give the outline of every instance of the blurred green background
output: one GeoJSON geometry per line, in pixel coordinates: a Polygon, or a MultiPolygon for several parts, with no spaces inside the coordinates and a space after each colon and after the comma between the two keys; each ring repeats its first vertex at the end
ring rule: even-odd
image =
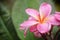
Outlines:
{"type": "MultiPolygon", "coordinates": [[[[24,36],[23,31],[21,31],[19,30],[20,26],[20,22],[21,23],[26,20],[27,20],[28,16],[25,12],[25,9],[28,8],[33,8],[38,10],[41,3],[46,2],[50,3],[51,4],[53,9],[52,8],[52,13],[54,13],[56,11],[60,11],[60,1],[58,0],[0,0],[0,40],[45,40],[41,38],[37,38],[33,35],[34,34],[29,32],[29,30],[25,39],[24,36]]],[[[54,27],[53,32],[54,36],[55,35],[55,31],[56,33],[58,29],[57,27],[54,27]]],[[[58,35],[57,40],[59,37],[58,35]]]]}

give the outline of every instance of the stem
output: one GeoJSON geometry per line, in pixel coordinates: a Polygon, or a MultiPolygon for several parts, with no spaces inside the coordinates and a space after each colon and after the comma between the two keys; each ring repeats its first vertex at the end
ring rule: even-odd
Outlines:
{"type": "Polygon", "coordinates": [[[45,34],[42,34],[40,33],[43,38],[43,39],[48,40],[48,39],[45,34]]]}
{"type": "Polygon", "coordinates": [[[52,32],[53,28],[53,26],[52,24],[51,30],[47,33],[47,37],[49,40],[53,40],[53,36],[52,32]]]}
{"type": "Polygon", "coordinates": [[[53,24],[50,31],[49,30],[50,36],[52,34],[53,26],[53,24]]]}
{"type": "Polygon", "coordinates": [[[52,29],[53,31],[53,24],[51,28],[51,29],[47,35],[47,33],[45,34],[40,33],[42,37],[46,40],[53,40],[52,29]]]}
{"type": "Polygon", "coordinates": [[[51,40],[53,40],[53,36],[52,32],[53,28],[53,26],[52,24],[51,30],[48,32],[50,33],[49,36],[51,40]]]}

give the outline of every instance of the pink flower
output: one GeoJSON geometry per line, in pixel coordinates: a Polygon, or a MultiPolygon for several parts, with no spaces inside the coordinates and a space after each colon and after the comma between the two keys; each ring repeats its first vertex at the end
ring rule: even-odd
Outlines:
{"type": "Polygon", "coordinates": [[[29,27],[31,33],[32,32],[33,32],[35,36],[41,37],[39,36],[41,36],[40,33],[47,33],[49,30],[50,32],[50,30],[53,24],[54,25],[59,25],[59,22],[56,21],[55,16],[54,14],[50,15],[52,8],[50,4],[46,3],[42,3],[40,7],[39,8],[39,13],[37,10],[28,8],[27,10],[26,8],[26,13],[30,16],[29,19],[20,25],[21,26],[20,29],[26,31],[24,33],[26,36],[26,33],[29,27]]]}
{"type": "Polygon", "coordinates": [[[55,12],[55,17],[58,22],[60,22],[60,12],[55,12]]]}

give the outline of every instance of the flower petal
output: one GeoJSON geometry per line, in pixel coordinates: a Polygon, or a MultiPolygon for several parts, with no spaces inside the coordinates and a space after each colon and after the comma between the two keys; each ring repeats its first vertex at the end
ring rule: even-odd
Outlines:
{"type": "Polygon", "coordinates": [[[30,16],[28,20],[35,20],[36,21],[36,19],[34,19],[34,18],[30,16]]]}
{"type": "Polygon", "coordinates": [[[37,29],[40,33],[44,33],[48,32],[51,28],[51,24],[47,23],[43,23],[45,24],[38,24],[37,29]]]}
{"type": "Polygon", "coordinates": [[[41,18],[45,17],[50,15],[51,11],[51,9],[52,9],[50,4],[46,3],[42,3],[39,9],[40,14],[41,18]]]}
{"type": "Polygon", "coordinates": [[[26,37],[27,32],[28,28],[27,27],[24,31],[24,37],[26,37]]]}
{"type": "Polygon", "coordinates": [[[19,26],[21,26],[20,29],[25,30],[25,29],[38,23],[38,22],[33,20],[30,20],[26,21],[19,26]]]}
{"type": "Polygon", "coordinates": [[[37,10],[28,8],[27,10],[26,8],[26,13],[31,16],[38,20],[38,18],[39,12],[37,10]]]}
{"type": "Polygon", "coordinates": [[[33,32],[37,31],[37,25],[32,26],[30,28],[30,32],[33,32]]]}
{"type": "Polygon", "coordinates": [[[40,38],[41,36],[41,34],[37,31],[35,32],[34,33],[35,36],[40,38]]]}
{"type": "Polygon", "coordinates": [[[55,12],[56,14],[55,13],[55,17],[60,23],[60,12],[55,12]]]}
{"type": "Polygon", "coordinates": [[[26,37],[27,32],[28,28],[38,23],[38,22],[31,20],[27,20],[29,21],[26,21],[20,25],[20,27],[21,25],[20,30],[24,30],[24,37],[26,37]]]}
{"type": "Polygon", "coordinates": [[[52,14],[49,18],[48,22],[52,24],[53,25],[60,25],[60,22],[57,21],[55,17],[55,13],[53,16],[52,14]]]}

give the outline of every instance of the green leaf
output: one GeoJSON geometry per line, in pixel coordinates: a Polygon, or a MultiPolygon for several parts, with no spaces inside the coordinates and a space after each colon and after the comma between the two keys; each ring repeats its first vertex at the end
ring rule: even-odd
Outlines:
{"type": "Polygon", "coordinates": [[[11,14],[9,10],[4,6],[1,5],[1,9],[0,12],[1,10],[0,15],[1,13],[0,18],[0,32],[1,36],[0,34],[0,40],[19,40],[19,37],[18,37],[13,24],[12,21],[11,14]],[[5,11],[2,11],[3,10],[5,11]]]}
{"type": "Polygon", "coordinates": [[[3,22],[0,16],[0,25],[2,26],[0,27],[1,29],[0,29],[0,33],[1,35],[0,35],[0,39],[3,39],[3,40],[13,40],[13,38],[11,37],[11,35],[10,35],[9,31],[6,28],[5,24],[3,22]],[[7,36],[8,35],[8,36],[7,36]],[[7,37],[7,38],[6,37],[7,37]],[[3,38],[4,38],[4,39],[3,38]]]}
{"type": "Polygon", "coordinates": [[[57,31],[58,31],[58,26],[54,26],[52,32],[53,32],[53,36],[55,36],[57,31]]]}

